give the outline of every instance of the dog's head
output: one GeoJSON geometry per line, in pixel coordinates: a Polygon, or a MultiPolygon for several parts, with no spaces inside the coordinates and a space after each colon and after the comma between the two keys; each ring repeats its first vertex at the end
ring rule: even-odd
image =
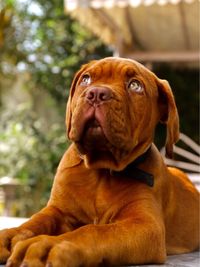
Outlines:
{"type": "Polygon", "coordinates": [[[106,58],[98,61],[93,61],[88,64],[84,65],[76,75],[72,83],[68,102],[66,120],[68,136],[70,140],[74,142],[78,150],[82,156],[87,167],[92,168],[109,168],[115,170],[121,170],[128,164],[146,151],[153,141],[155,127],[159,121],[167,124],[167,130],[166,151],[168,156],[172,157],[173,144],[178,140],[179,132],[179,123],[177,111],[173,95],[169,85],[166,81],[158,79],[156,75],[137,62],[132,60],[120,58],[106,58]]]}

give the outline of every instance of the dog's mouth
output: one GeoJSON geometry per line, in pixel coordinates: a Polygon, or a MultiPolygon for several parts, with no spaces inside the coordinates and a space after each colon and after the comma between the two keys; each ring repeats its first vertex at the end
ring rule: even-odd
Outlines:
{"type": "Polygon", "coordinates": [[[95,119],[96,118],[90,120],[86,123],[84,131],[84,135],[89,136],[94,138],[102,135],[103,133],[102,127],[101,126],[99,122],[95,119]]]}
{"type": "Polygon", "coordinates": [[[104,133],[103,128],[99,121],[98,121],[95,117],[90,119],[86,122],[85,123],[82,134],[80,140],[76,143],[80,152],[83,154],[87,154],[88,152],[95,151],[95,150],[102,151],[106,150],[107,144],[108,142],[104,133]]]}

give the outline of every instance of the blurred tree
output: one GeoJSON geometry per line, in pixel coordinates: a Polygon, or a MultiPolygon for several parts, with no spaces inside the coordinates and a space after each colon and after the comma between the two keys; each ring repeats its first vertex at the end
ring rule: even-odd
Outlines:
{"type": "Polygon", "coordinates": [[[13,74],[17,71],[21,71],[25,70],[31,72],[31,82],[29,85],[47,90],[58,101],[60,106],[66,103],[67,94],[73,74],[79,67],[83,63],[95,58],[100,58],[107,55],[111,55],[111,51],[90,33],[80,26],[76,21],[64,14],[63,5],[63,0],[53,0],[49,1],[39,0],[6,0],[4,5],[1,11],[2,21],[0,29],[0,36],[2,36],[0,61],[1,59],[1,71],[4,75],[13,74]]]}
{"type": "Polygon", "coordinates": [[[37,118],[34,113],[29,111],[25,108],[18,108],[14,114],[8,113],[4,113],[2,120],[4,123],[0,128],[0,151],[1,155],[0,160],[0,177],[6,176],[19,178],[24,186],[24,191],[20,196],[22,199],[20,207],[16,207],[16,212],[21,216],[26,216],[37,210],[46,204],[49,194],[52,182],[58,162],[67,146],[67,140],[63,130],[59,124],[55,123],[49,131],[44,132],[41,130],[42,120],[37,118]]]}
{"type": "MultiPolygon", "coordinates": [[[[81,64],[93,59],[111,55],[111,50],[103,45],[100,41],[83,28],[75,21],[64,13],[63,0],[52,0],[48,1],[40,0],[6,0],[0,6],[0,96],[6,89],[4,81],[9,79],[15,82],[19,74],[24,72],[29,73],[29,78],[25,85],[27,90],[29,90],[33,96],[36,91],[45,91],[53,97],[54,103],[48,108],[57,109],[63,118],[65,113],[65,106],[71,81],[74,74],[81,64]]],[[[1,155],[0,164],[0,176],[7,176],[16,177],[28,184],[31,189],[31,194],[28,190],[26,196],[26,201],[23,201],[22,210],[18,213],[24,216],[29,215],[39,209],[47,201],[54,174],[59,161],[63,153],[67,146],[67,142],[64,129],[64,118],[62,121],[62,126],[58,120],[48,128],[44,130],[44,120],[38,116],[34,110],[37,103],[31,103],[28,105],[19,105],[10,108],[5,111],[5,106],[2,105],[1,112],[0,137],[0,151],[1,155]]]]}
{"type": "Polygon", "coordinates": [[[11,18],[12,14],[10,11],[11,11],[9,7],[9,4],[8,6],[1,9],[0,12],[0,48],[3,47],[5,36],[5,30],[9,27],[10,27],[11,22],[11,18]]]}

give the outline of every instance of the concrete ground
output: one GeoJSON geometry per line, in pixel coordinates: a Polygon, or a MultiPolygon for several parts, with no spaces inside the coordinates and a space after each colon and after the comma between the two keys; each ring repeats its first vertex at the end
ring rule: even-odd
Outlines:
{"type": "MultiPolygon", "coordinates": [[[[140,265],[139,267],[175,267],[200,267],[200,256],[199,252],[193,252],[195,253],[184,254],[180,255],[170,256],[167,258],[167,262],[165,264],[161,265],[140,265]]],[[[6,265],[0,265],[0,267],[4,267],[6,265]]]]}

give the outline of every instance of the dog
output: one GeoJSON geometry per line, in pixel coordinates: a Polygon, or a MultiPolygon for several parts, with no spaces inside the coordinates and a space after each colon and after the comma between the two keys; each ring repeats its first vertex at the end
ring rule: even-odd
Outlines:
{"type": "Polygon", "coordinates": [[[199,246],[199,193],[185,174],[176,168],[168,167],[164,164],[162,157],[153,142],[156,125],[160,122],[166,124],[166,155],[171,158],[173,154],[173,144],[179,140],[179,119],[173,94],[167,81],[159,79],[156,75],[139,63],[129,59],[109,57],[86,64],[78,71],[73,80],[67,105],[66,116],[67,136],[72,142],[60,161],[52,188],[51,195],[46,207],[34,215],[26,222],[19,227],[2,230],[0,234],[0,262],[7,262],[6,267],[44,267],[113,266],[137,264],[164,263],[167,255],[186,253],[197,250],[199,246]]]}

